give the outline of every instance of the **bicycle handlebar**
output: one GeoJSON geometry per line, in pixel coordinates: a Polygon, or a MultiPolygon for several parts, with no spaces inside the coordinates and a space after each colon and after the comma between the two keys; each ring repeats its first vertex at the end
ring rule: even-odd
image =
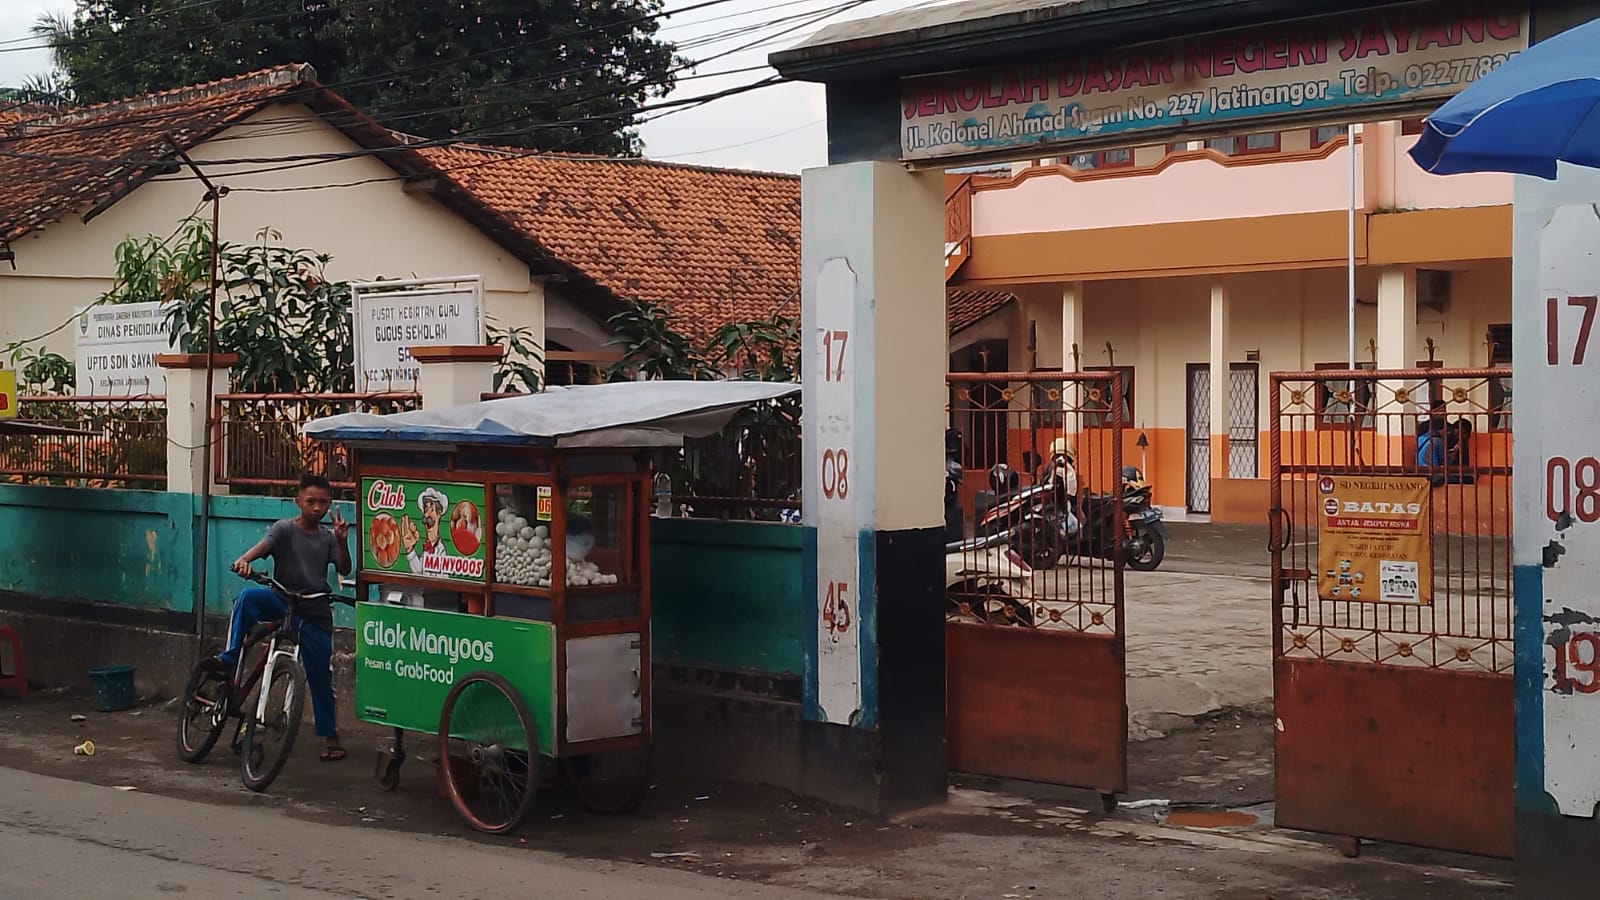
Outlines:
{"type": "Polygon", "coordinates": [[[327,591],[304,593],[294,591],[283,585],[271,576],[263,572],[252,570],[248,576],[240,576],[247,580],[270,588],[285,596],[300,600],[315,600],[326,599],[332,602],[339,602],[353,606],[357,603],[355,597],[348,597],[327,591]]]}

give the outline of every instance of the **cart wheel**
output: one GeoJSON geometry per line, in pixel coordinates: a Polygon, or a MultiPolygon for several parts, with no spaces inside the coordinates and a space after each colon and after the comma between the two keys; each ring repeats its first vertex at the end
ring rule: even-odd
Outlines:
{"type": "Polygon", "coordinates": [[[443,703],[438,731],[440,768],[445,792],[456,810],[474,829],[491,834],[504,834],[516,830],[530,811],[537,794],[541,768],[536,729],[525,702],[510,683],[498,674],[481,671],[466,675],[455,683],[443,703]]]}
{"type": "Polygon", "coordinates": [[[643,802],[650,788],[650,765],[653,751],[649,744],[643,747],[562,758],[561,771],[583,808],[590,813],[605,815],[625,814],[634,811],[643,802]]]}

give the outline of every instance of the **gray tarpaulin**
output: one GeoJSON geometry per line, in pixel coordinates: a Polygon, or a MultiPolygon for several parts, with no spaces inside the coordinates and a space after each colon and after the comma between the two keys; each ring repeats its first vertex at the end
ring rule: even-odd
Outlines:
{"type": "Polygon", "coordinates": [[[304,426],[304,433],[311,438],[352,442],[402,442],[509,445],[574,448],[617,447],[675,447],[685,438],[716,434],[742,407],[799,392],[799,384],[750,381],[643,381],[567,387],[552,386],[542,392],[439,409],[385,415],[350,413],[315,420],[304,426]]]}

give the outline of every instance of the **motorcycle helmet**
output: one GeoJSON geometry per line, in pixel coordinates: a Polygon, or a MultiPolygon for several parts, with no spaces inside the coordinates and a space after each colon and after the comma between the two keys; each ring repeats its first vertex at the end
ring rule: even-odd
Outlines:
{"type": "Polygon", "coordinates": [[[988,481],[990,489],[997,494],[1005,494],[1016,490],[1020,482],[1019,476],[1007,463],[999,463],[990,469],[988,481]]]}
{"type": "Polygon", "coordinates": [[[1122,477],[1125,490],[1140,490],[1149,486],[1143,474],[1136,466],[1124,466],[1122,469],[1122,477]]]}
{"type": "Polygon", "coordinates": [[[961,431],[953,427],[946,429],[945,436],[946,454],[950,457],[958,457],[961,453],[963,442],[963,437],[961,431]]]}
{"type": "Polygon", "coordinates": [[[1064,437],[1056,437],[1051,445],[1050,452],[1052,457],[1059,456],[1064,456],[1068,463],[1075,465],[1076,461],[1075,456],[1075,449],[1072,443],[1064,437]]]}

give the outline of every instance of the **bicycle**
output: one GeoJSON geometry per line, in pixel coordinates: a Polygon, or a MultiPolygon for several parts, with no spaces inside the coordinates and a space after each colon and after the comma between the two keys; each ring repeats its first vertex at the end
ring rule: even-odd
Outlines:
{"type": "MultiPolygon", "coordinates": [[[[259,623],[244,643],[230,677],[208,664],[221,649],[213,647],[194,669],[185,690],[185,702],[177,736],[179,757],[186,762],[199,763],[211,752],[231,717],[241,720],[229,745],[241,759],[241,781],[253,792],[264,792],[282,771],[295,742],[302,717],[307,689],[298,640],[297,624],[291,611],[278,621],[259,623]],[[203,732],[194,730],[203,723],[203,732]]],[[[254,572],[246,580],[269,587],[286,601],[326,599],[350,603],[354,600],[326,591],[298,594],[264,573],[254,572]]]]}

